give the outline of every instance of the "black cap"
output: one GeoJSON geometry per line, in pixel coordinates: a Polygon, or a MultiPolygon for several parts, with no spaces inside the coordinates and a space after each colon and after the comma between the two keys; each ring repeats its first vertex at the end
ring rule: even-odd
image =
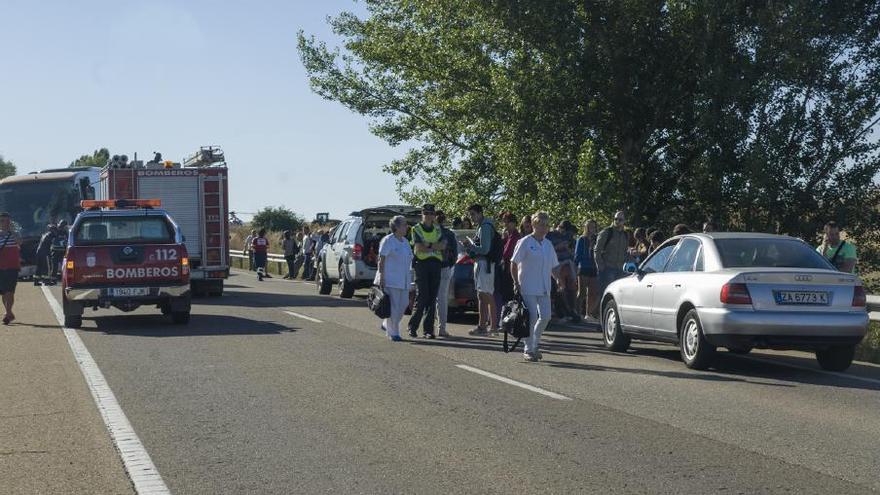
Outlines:
{"type": "Polygon", "coordinates": [[[436,213],[434,204],[424,204],[422,208],[422,214],[434,214],[436,213]]]}

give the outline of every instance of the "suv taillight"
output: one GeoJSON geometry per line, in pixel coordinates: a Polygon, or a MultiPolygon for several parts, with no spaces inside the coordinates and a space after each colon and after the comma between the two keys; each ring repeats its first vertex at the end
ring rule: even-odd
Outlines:
{"type": "Polygon", "coordinates": [[[852,307],[866,307],[866,294],[863,286],[854,286],[854,292],[852,302],[852,307]]]}
{"type": "Polygon", "coordinates": [[[753,304],[746,284],[740,283],[728,283],[723,286],[721,290],[720,301],[724,304],[738,304],[740,305],[753,304]]]}
{"type": "Polygon", "coordinates": [[[353,246],[352,257],[355,260],[360,260],[362,259],[363,251],[363,246],[360,244],[356,244],[353,246]]]}

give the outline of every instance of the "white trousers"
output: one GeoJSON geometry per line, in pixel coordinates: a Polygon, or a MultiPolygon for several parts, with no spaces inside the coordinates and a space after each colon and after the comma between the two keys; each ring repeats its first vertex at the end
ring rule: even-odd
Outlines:
{"type": "Polygon", "coordinates": [[[524,339],[524,353],[530,353],[536,352],[539,348],[540,338],[544,330],[549,324],[551,317],[551,295],[523,295],[523,300],[529,312],[530,324],[531,331],[529,337],[524,339]]]}
{"type": "Polygon", "coordinates": [[[441,274],[440,283],[438,291],[437,304],[437,310],[439,321],[439,332],[442,333],[446,331],[448,315],[449,301],[449,287],[454,267],[441,268],[441,274]]]}
{"type": "Polygon", "coordinates": [[[391,313],[390,317],[383,320],[383,325],[389,337],[400,335],[400,323],[409,302],[409,289],[402,289],[386,287],[383,291],[390,296],[390,303],[391,313]]]}

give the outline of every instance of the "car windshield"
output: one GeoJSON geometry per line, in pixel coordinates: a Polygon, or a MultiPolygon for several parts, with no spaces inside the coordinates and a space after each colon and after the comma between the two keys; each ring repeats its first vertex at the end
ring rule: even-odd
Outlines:
{"type": "Polygon", "coordinates": [[[174,234],[172,228],[164,218],[155,216],[141,216],[137,217],[101,217],[87,218],[81,221],[75,233],[75,242],[80,245],[99,244],[134,244],[157,243],[168,244],[174,242],[174,234]]]}
{"type": "Polygon", "coordinates": [[[715,243],[721,258],[724,268],[752,267],[779,267],[825,269],[834,269],[831,265],[820,255],[806,244],[800,241],[792,239],[749,239],[716,239],[715,243]]]}

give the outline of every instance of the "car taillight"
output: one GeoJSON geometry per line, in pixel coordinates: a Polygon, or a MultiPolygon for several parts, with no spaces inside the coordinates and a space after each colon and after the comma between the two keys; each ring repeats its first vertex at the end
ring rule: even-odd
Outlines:
{"type": "Polygon", "coordinates": [[[728,283],[723,286],[721,290],[720,301],[725,304],[741,304],[739,305],[753,304],[746,284],[740,283],[728,283]]]}
{"type": "Polygon", "coordinates": [[[866,294],[863,286],[854,286],[854,292],[852,302],[852,307],[866,307],[866,294]]]}
{"type": "Polygon", "coordinates": [[[181,271],[184,275],[189,273],[189,261],[188,257],[182,257],[180,262],[181,266],[181,271]]]}
{"type": "Polygon", "coordinates": [[[474,264],[474,260],[470,257],[465,255],[462,255],[455,264],[460,265],[472,265],[474,264]]]}
{"type": "Polygon", "coordinates": [[[362,259],[363,251],[363,246],[360,244],[355,244],[353,248],[352,254],[352,258],[355,260],[360,260],[362,259]]]}

